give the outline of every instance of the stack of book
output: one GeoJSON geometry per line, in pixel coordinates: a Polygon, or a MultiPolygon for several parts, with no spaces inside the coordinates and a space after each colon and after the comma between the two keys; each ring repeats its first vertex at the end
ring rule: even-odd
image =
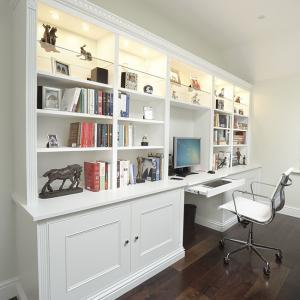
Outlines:
{"type": "Polygon", "coordinates": [[[215,113],[214,118],[214,127],[230,128],[231,126],[231,117],[230,115],[226,115],[217,113],[215,113]]]}
{"type": "Polygon", "coordinates": [[[111,164],[108,162],[101,161],[98,161],[94,162],[84,162],[84,168],[85,188],[88,190],[95,192],[111,189],[111,164]]]}
{"type": "Polygon", "coordinates": [[[231,153],[229,152],[220,151],[218,152],[213,154],[213,169],[216,170],[217,170],[224,167],[230,167],[231,163],[231,153]]]}
{"type": "Polygon", "coordinates": [[[129,109],[130,99],[130,95],[122,92],[119,92],[118,96],[119,102],[120,117],[129,117],[129,109]]]}
{"type": "Polygon", "coordinates": [[[214,144],[217,145],[229,145],[230,141],[230,131],[228,130],[214,130],[214,144]]]}
{"type": "Polygon", "coordinates": [[[113,93],[102,91],[104,90],[99,90],[80,88],[69,88],[65,90],[62,99],[61,110],[65,111],[92,114],[111,116],[113,115],[113,93]]]}
{"type": "Polygon", "coordinates": [[[112,147],[112,124],[100,124],[92,122],[88,122],[82,121],[84,122],[79,122],[71,123],[70,126],[68,145],[68,147],[112,147]]]}
{"type": "Polygon", "coordinates": [[[238,131],[234,133],[233,140],[234,145],[245,144],[246,139],[246,135],[245,132],[242,132],[238,131]]]}
{"type": "Polygon", "coordinates": [[[118,141],[118,146],[121,147],[130,147],[134,146],[134,134],[133,125],[131,124],[119,124],[118,127],[118,133],[117,137],[118,141]]]}
{"type": "Polygon", "coordinates": [[[137,170],[136,165],[135,165],[128,160],[118,160],[117,163],[117,188],[126,186],[130,184],[135,184],[136,182],[137,170]]]}

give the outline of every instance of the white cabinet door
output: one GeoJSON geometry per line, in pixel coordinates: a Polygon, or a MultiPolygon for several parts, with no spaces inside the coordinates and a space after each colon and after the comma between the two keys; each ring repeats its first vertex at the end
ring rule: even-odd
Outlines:
{"type": "Polygon", "coordinates": [[[181,191],[175,190],[146,197],[133,203],[132,210],[132,271],[136,271],[152,263],[153,262],[179,248],[182,234],[182,215],[183,201],[181,191]]]}
{"type": "Polygon", "coordinates": [[[71,217],[60,221],[49,223],[50,279],[51,299],[84,299],[89,295],[93,295],[95,292],[105,288],[126,276],[130,273],[130,206],[122,206],[110,209],[103,209],[71,217]]]}

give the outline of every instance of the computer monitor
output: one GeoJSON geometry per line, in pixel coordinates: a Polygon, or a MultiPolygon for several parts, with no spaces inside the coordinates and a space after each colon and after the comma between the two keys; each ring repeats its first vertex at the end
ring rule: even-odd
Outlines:
{"type": "Polygon", "coordinates": [[[193,166],[201,164],[200,163],[201,140],[200,138],[178,137],[174,137],[173,140],[173,158],[174,156],[173,165],[176,173],[177,173],[176,169],[180,169],[183,176],[185,172],[186,173],[192,174],[189,172],[189,168],[193,166]]]}

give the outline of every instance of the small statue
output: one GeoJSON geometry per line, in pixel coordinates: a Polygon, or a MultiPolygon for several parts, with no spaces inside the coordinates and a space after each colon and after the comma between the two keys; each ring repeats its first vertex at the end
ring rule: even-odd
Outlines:
{"type": "Polygon", "coordinates": [[[237,161],[240,166],[241,153],[239,148],[238,147],[236,152],[237,160],[237,161]]]}
{"type": "Polygon", "coordinates": [[[176,99],[174,100],[178,99],[178,96],[176,95],[176,91],[172,91],[172,99],[176,99]]]}
{"type": "Polygon", "coordinates": [[[60,169],[52,169],[46,172],[42,177],[48,177],[48,181],[44,185],[42,189],[40,195],[39,193],[40,198],[50,198],[55,197],[62,196],[75,193],[79,193],[83,191],[83,189],[79,187],[80,182],[80,178],[82,171],[82,167],[77,164],[72,165],[68,165],[67,167],[60,169]],[[51,184],[56,180],[61,180],[62,182],[58,190],[53,190],[51,184]],[[63,189],[65,183],[69,178],[71,184],[67,189],[63,189]]]}
{"type": "Polygon", "coordinates": [[[246,156],[244,154],[243,159],[243,165],[246,165],[246,156]]]}
{"type": "Polygon", "coordinates": [[[149,144],[147,137],[148,136],[144,136],[142,137],[141,146],[148,146],[149,144]]]}
{"type": "Polygon", "coordinates": [[[227,165],[227,157],[224,157],[221,161],[219,165],[218,164],[217,169],[220,169],[227,165]]]}
{"type": "Polygon", "coordinates": [[[76,56],[79,57],[83,56],[85,58],[82,60],[92,61],[92,56],[91,52],[87,52],[84,48],[86,47],[86,45],[82,45],[84,46],[80,47],[80,54],[76,56]]]}
{"type": "Polygon", "coordinates": [[[226,89],[222,88],[218,96],[218,97],[222,97],[223,98],[225,94],[225,90],[226,89]]]}
{"type": "Polygon", "coordinates": [[[43,24],[43,26],[45,30],[43,36],[43,38],[41,38],[41,42],[47,43],[52,45],[55,46],[57,37],[56,35],[57,29],[56,27],[51,27],[51,26],[47,24],[48,25],[43,24]]]}
{"type": "Polygon", "coordinates": [[[144,183],[145,181],[146,180],[142,179],[142,157],[138,156],[140,157],[137,157],[137,170],[136,183],[144,183]]]}
{"type": "Polygon", "coordinates": [[[198,93],[197,92],[193,95],[192,99],[192,103],[195,104],[200,104],[200,99],[198,97],[198,93]]]}
{"type": "Polygon", "coordinates": [[[241,103],[241,99],[240,96],[237,96],[235,100],[236,103],[241,103]]]}

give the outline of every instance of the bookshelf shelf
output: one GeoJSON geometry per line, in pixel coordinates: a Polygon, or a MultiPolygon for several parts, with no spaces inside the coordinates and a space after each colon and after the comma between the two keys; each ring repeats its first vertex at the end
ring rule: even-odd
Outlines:
{"type": "Polygon", "coordinates": [[[248,147],[248,145],[246,144],[234,144],[233,147],[248,147]]]}
{"type": "Polygon", "coordinates": [[[68,76],[53,74],[46,72],[42,71],[38,71],[37,74],[37,78],[40,80],[47,80],[47,82],[57,85],[57,84],[62,85],[65,87],[80,87],[87,88],[104,89],[111,90],[114,88],[110,85],[96,82],[95,81],[85,80],[79,78],[68,76]]]}
{"type": "Polygon", "coordinates": [[[164,97],[153,94],[142,93],[142,92],[137,91],[129,89],[123,88],[119,88],[119,91],[122,92],[127,93],[131,95],[131,99],[137,99],[142,101],[157,100],[165,100],[165,98],[164,97]]]}
{"type": "Polygon", "coordinates": [[[219,127],[214,127],[214,129],[219,130],[231,130],[231,128],[219,127]]]}
{"type": "Polygon", "coordinates": [[[159,124],[163,125],[164,123],[164,121],[156,120],[147,120],[143,119],[135,118],[118,117],[118,121],[123,122],[137,123],[148,124],[159,124]]]}
{"type": "Polygon", "coordinates": [[[108,151],[112,150],[112,147],[77,147],[79,148],[65,147],[51,148],[39,147],[41,148],[37,148],[37,152],[40,153],[52,153],[71,152],[93,152],[104,151],[108,151]]]}
{"type": "Polygon", "coordinates": [[[247,129],[242,129],[235,128],[232,130],[239,132],[237,131],[246,132],[249,130],[247,129]]]}
{"type": "Polygon", "coordinates": [[[233,101],[233,98],[223,97],[215,96],[215,99],[225,100],[229,101],[233,101]]]}
{"type": "Polygon", "coordinates": [[[248,118],[248,116],[247,115],[243,115],[236,113],[234,113],[234,116],[244,118],[248,118]]]}
{"type": "Polygon", "coordinates": [[[219,109],[214,109],[214,111],[219,113],[224,114],[233,115],[233,113],[231,112],[219,109]]]}
{"type": "Polygon", "coordinates": [[[89,119],[106,120],[110,120],[114,119],[110,116],[103,115],[89,114],[72,112],[62,111],[49,110],[41,109],[37,109],[36,111],[38,116],[42,116],[41,117],[45,116],[63,118],[67,117],[72,118],[82,118],[89,119]]]}
{"type": "Polygon", "coordinates": [[[193,88],[188,85],[184,84],[175,83],[171,81],[171,83],[170,81],[171,86],[179,87],[183,87],[188,89],[188,90],[196,92],[203,93],[210,95],[211,95],[211,92],[201,89],[197,89],[193,88]]]}
{"type": "Polygon", "coordinates": [[[130,147],[118,147],[118,150],[122,151],[125,150],[151,150],[160,149],[164,149],[164,146],[132,146],[130,147]]]}
{"type": "Polygon", "coordinates": [[[171,106],[173,106],[187,109],[196,110],[210,110],[210,108],[206,106],[200,104],[196,104],[185,101],[171,99],[170,102],[171,106]]]}
{"type": "Polygon", "coordinates": [[[213,147],[218,148],[230,147],[233,145],[218,145],[214,144],[213,147]]]}

